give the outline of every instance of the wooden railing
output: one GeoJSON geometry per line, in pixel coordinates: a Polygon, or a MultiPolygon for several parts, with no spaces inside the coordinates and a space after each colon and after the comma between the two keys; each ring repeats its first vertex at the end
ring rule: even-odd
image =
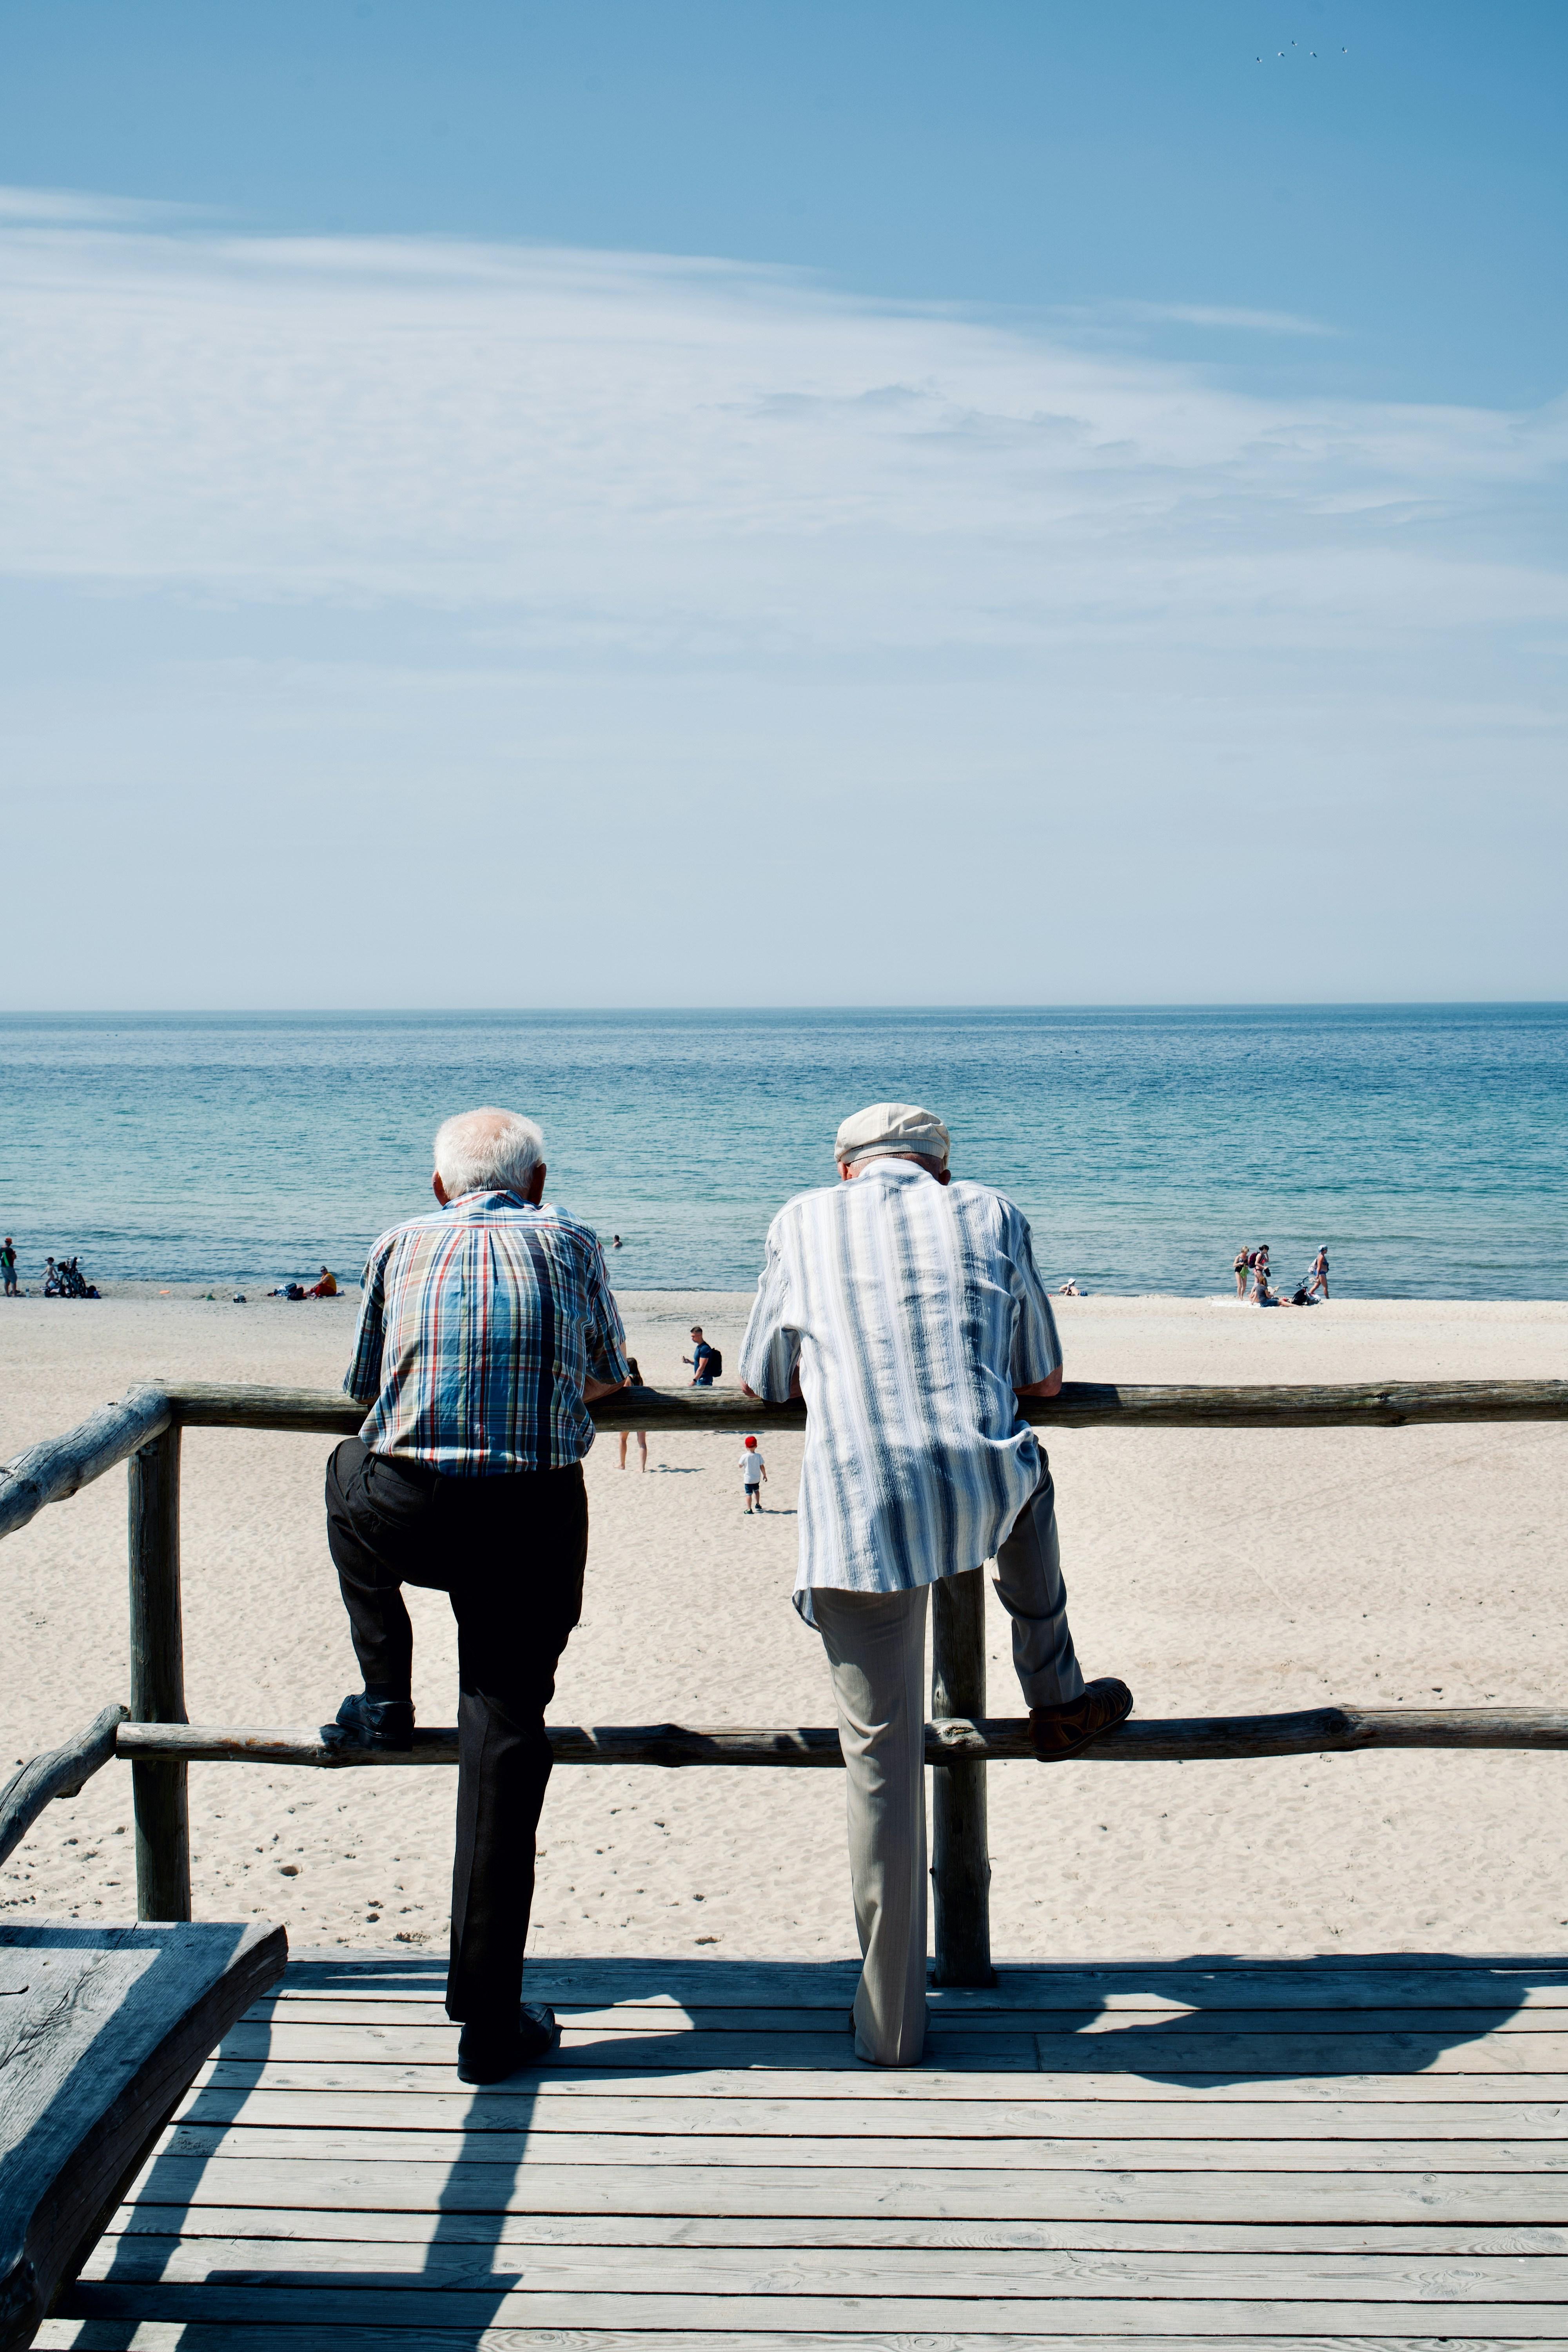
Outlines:
{"type": "MultiPolygon", "coordinates": [[[[128,1458],[130,1465],[131,1719],[111,1708],[68,1747],[24,1767],[0,1792],[0,1860],[53,1795],[69,1793],[114,1754],[132,1763],[139,1917],[177,1921],[191,1916],[187,1774],[191,1761],[231,1761],[334,1769],[454,1764],[456,1731],[422,1730],[408,1752],[327,1749],[313,1730],[190,1726],[184,1706],[179,1532],[180,1443],[184,1428],[232,1427],[341,1436],[357,1433],[363,1412],[337,1391],[203,1384],[142,1388],[0,1470],[0,1538],[128,1458]]],[[[1030,1756],[1026,1721],[986,1717],[984,1576],[975,1569],[933,1587],[933,1671],[925,1759],[933,1768],[932,1877],[937,1981],[947,1985],[991,1982],[985,1765],[1030,1756]]],[[[1079,1428],[1313,1428],[1568,1419],[1568,1381],[1241,1388],[1066,1384],[1058,1398],[1025,1400],[1022,1410],[1036,1425],[1079,1428]]],[[[1262,1758],[1373,1747],[1568,1748],[1568,1708],[1375,1709],[1333,1706],[1299,1712],[1184,1720],[1131,1720],[1088,1749],[1084,1762],[1262,1758]]],[[[557,1762],[665,1767],[829,1768],[842,1764],[837,1730],[665,1726],[549,1728],[557,1762]]],[[[598,1428],[700,1431],[805,1423],[804,1406],[763,1407],[732,1391],[625,1391],[592,1408],[598,1428]]]]}

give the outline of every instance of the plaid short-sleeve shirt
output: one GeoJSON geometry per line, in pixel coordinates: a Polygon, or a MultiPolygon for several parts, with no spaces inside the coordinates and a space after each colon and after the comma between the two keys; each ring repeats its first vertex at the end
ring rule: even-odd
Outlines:
{"type": "Polygon", "coordinates": [[[567,1466],[587,1453],[595,1433],[582,1394],[586,1379],[619,1381],[627,1376],[624,1332],[595,1233],[569,1212],[549,1203],[533,1207],[509,1192],[474,1192],[384,1234],[374,1244],[364,1271],[360,1320],[345,1391],[370,1409],[360,1436],[377,1454],[413,1457],[451,1476],[479,1476],[567,1466]]]}

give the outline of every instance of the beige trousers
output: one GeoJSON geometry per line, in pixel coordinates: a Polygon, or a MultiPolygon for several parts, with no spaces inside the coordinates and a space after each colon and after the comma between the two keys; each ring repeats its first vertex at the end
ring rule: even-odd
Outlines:
{"type": "Polygon", "coordinates": [[[925,1632],[929,1588],[876,1595],[816,1587],[810,1599],[829,1662],[847,1773],[847,1832],[853,1898],[863,1969],[854,2005],[855,2045],[858,2057],[883,2065],[913,2066],[922,2058],[926,2023],[927,1855],[923,1744],[925,1712],[925,1632]]]}

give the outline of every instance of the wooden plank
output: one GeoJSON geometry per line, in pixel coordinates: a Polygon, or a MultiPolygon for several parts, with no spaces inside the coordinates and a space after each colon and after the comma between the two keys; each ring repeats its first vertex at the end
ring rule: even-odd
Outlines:
{"type": "MultiPolygon", "coordinates": [[[[1374,2100],[1405,2113],[1458,2100],[1479,2116],[1499,2104],[1539,2113],[1563,2112],[1568,2098],[1568,2074],[1432,2076],[1420,2074],[1337,2074],[1318,2077],[1261,2077],[1232,2081],[1204,2074],[1041,2074],[921,2067],[898,2081],[858,2065],[843,2071],[769,2069],[764,2078],[767,2095],[855,2107],[867,2104],[990,2102],[1090,2112],[1097,2104],[1129,2101],[1177,2106],[1198,2099],[1218,2110],[1289,2101],[1310,2109],[1351,2098],[1374,2100]]],[[[634,2095],[642,2099],[700,2098],[714,2104],[757,2098],[763,2087],[756,2071],[719,2067],[643,2073],[630,2063],[614,2074],[552,2068],[487,2089],[486,2098],[556,2096],[596,2100],[634,2095]]],[[[289,2088],[451,2092],[453,2059],[406,2062],[371,2055],[323,2063],[285,2059],[237,2062],[216,2056],[197,2080],[235,2088],[266,2084],[289,2088]]]]}
{"type": "Polygon", "coordinates": [[[233,2018],[282,1971],[287,1951],[283,1931],[262,1923],[237,1927],[93,1927],[51,1922],[0,1923],[0,2343],[5,2347],[27,2344],[58,2283],[89,2245],[200,2064],[233,2018]]]}
{"type": "MultiPolygon", "coordinates": [[[[1173,2073],[1194,2084],[1214,2074],[1254,2079],[1385,2075],[1394,2074],[1531,2075],[1568,2074],[1568,2033],[1494,2034],[1447,2043],[1420,2032],[1342,2035],[1331,2031],[1296,2033],[1180,2036],[1180,2047],[1151,2048],[1149,2036],[975,2033],[957,2029],[932,2034],[922,2075],[973,2066],[990,2073],[1092,2074],[1142,2081],[1173,2073]]],[[[824,2069],[864,2074],[847,2031],[764,2033],[729,2032],[608,2032],[567,2022],[548,2072],[607,2067],[628,2073],[696,2069],[824,2069]]],[[[223,2055],[232,2061],[369,2061],[380,2052],[397,2063],[455,2063],[455,2032],[448,2024],[321,2024],[279,2021],[238,2025],[224,2040],[223,2055]]]]}
{"type": "Polygon", "coordinates": [[[1123,2219],[1062,2221],[925,2217],[906,2221],[870,2211],[834,2216],[559,2214],[433,2210],[423,2212],[321,2208],[196,2206],[186,2211],[146,2204],[121,2209],[110,2228],[124,2237],[150,2234],[166,2241],[175,2227],[182,2244],[212,2235],[248,2242],[378,2240],[411,2245],[616,2246],[868,2250],[879,2253],[902,2248],[1031,2253],[1068,2250],[1117,2256],[1129,2252],[1263,2254],[1454,2258],[1519,2253],[1568,2255],[1568,2226],[1467,2225],[1461,2222],[1388,2224],[1149,2222],[1123,2219]]]}
{"type": "Polygon", "coordinates": [[[31,1447],[0,1469],[0,1538],[20,1529],[49,1504],[69,1498],[170,1425],[170,1406],[161,1391],[142,1387],[122,1401],[105,1404],[71,1431],[31,1447]]]}
{"type": "MultiPolygon", "coordinates": [[[[1115,2011],[1216,2005],[1227,2008],[1465,2007],[1568,2009],[1568,1971],[1542,1962],[1539,1972],[1457,1964],[1422,1966],[1414,1960],[1397,1969],[1358,1964],[1280,1962],[1277,1968],[1209,1968],[1196,1962],[1075,1969],[1004,1963],[993,1988],[930,1988],[931,2012],[951,2015],[1025,2008],[1115,2011]]],[[[528,1959],[530,1997],[590,2005],[843,2007],[858,1979],[859,1961],[752,1964],[717,1960],[591,1961],[544,1957],[528,1959]]],[[[274,1999],[443,2000],[446,1961],[416,1959],[395,1951],[385,1958],[291,1964],[274,1999]]]]}
{"type": "Polygon", "coordinates": [[[393,2084],[341,2089],[313,2082],[280,2081],[267,2068],[238,2070],[231,2086],[204,2082],[192,2089],[180,2112],[181,2122],[459,2132],[525,2129],[530,2134],[671,2135],[791,2139],[803,2136],[844,2142],[928,2138],[935,2147],[1015,2140],[1236,2140],[1469,2142],[1539,2141],[1568,2149],[1568,2106],[1562,2103],[1410,2104],[1345,2098],[1315,2105],[1262,2103],[1228,2105],[1203,2098],[1149,2104],[1127,2097],[1089,2102],[827,2100],[747,2095],[651,2097],[605,2091],[589,2105],[575,2088],[560,2087],[546,2074],[526,2086],[502,2084],[479,2092],[455,2085],[449,2070],[429,2070],[429,2082],[416,2090],[393,2084]]]}
{"type": "MultiPolygon", "coordinates": [[[[578,2347],[578,2352],[654,2352],[672,2340],[663,2328],[492,2326],[421,2326],[413,2336],[405,2327],[351,2325],[334,2318],[321,2323],[303,2319],[289,2328],[287,2352],[409,2352],[416,2342],[422,2352],[535,2352],[535,2347],[578,2347]]],[[[271,2352],[280,2339],[251,2324],[61,2319],[47,2323],[37,2340],[41,2352],[258,2352],[263,2344],[271,2352]]],[[[708,2352],[995,2352],[994,2334],[948,2331],[868,2337],[864,2333],[735,2329],[717,2322],[698,2337],[688,2331],[680,2340],[708,2352]]],[[[1568,2337],[1435,2334],[1427,2313],[1426,2329],[1418,2335],[1268,2334],[1269,2352],[1521,2352],[1568,2337]]],[[[1008,2352],[1102,2352],[1109,2339],[1102,2334],[1051,2334],[1011,2337],[1008,2352]]],[[[1206,2345],[1235,2345],[1235,2335],[1139,2336],[1139,2352],[1198,2352],[1206,2345]]],[[[1321,2323],[1321,2314],[1303,2305],[1307,2327],[1321,2323]]]]}
{"type": "Polygon", "coordinates": [[[0,1863],[7,1858],[47,1804],[56,1799],[75,1796],[89,1778],[115,1757],[115,1730],[130,1711],[121,1704],[104,1708],[91,1724],[57,1749],[38,1755],[21,1766],[0,1789],[0,1863]]]}
{"type": "MultiPolygon", "coordinates": [[[[1568,1708],[1507,1707],[1378,1709],[1339,1706],[1287,1713],[1165,1720],[1132,1717],[1097,1739],[1075,1762],[1230,1760],[1384,1748],[1551,1749],[1568,1748],[1568,1708]]],[[[843,1763],[836,1727],[694,1727],[668,1723],[644,1726],[545,1727],[556,1764],[681,1769],[708,1767],[837,1769],[843,1763]]],[[[197,1726],[139,1719],[121,1727],[117,1751],[138,1764],[209,1761],[331,1769],[455,1766],[458,1751],[456,1727],[422,1727],[405,1750],[326,1747],[315,1727],[197,1726]]],[[[1026,1718],[951,1718],[926,1725],[925,1762],[935,1767],[1034,1759],[1026,1718]]]]}
{"type": "MultiPolygon", "coordinates": [[[[1019,1418],[1040,1427],[1327,1428],[1352,1425],[1394,1427],[1421,1423],[1568,1419],[1568,1381],[1517,1381],[1244,1386],[1151,1385],[1065,1382],[1057,1397],[1019,1399],[1019,1418]]],[[[238,1427],[348,1435],[356,1433],[364,1413],[339,1391],[183,1381],[168,1386],[169,1409],[182,1425],[238,1427]]],[[[599,1401],[589,1410],[599,1429],[737,1430],[754,1426],[761,1413],[773,1427],[805,1427],[805,1404],[763,1406],[734,1390],[665,1392],[641,1387],[599,1401]]]]}
{"type": "MultiPolygon", "coordinates": [[[[1100,2013],[1089,2003],[1078,2020],[1059,2011],[1019,2006],[1008,2011],[932,2011],[929,2031],[937,2038],[959,2034],[983,2044],[985,2037],[1022,2033],[1081,2042],[1087,2039],[1144,2048],[1157,2038],[1162,2047],[1176,2040],[1304,2033],[1349,2039],[1401,2032],[1450,2036],[1560,2036],[1568,2031],[1568,2016],[1559,2010],[1512,2010],[1506,2006],[1448,2009],[1402,2004],[1326,2012],[1284,2006],[1273,2010],[1156,2008],[1100,2013]]],[[[690,2032],[761,2034],[820,2033],[843,2023],[847,2006],[805,2009],[782,2003],[765,2007],[666,2002],[619,2002],[600,2006],[557,1998],[554,2005],[562,2023],[579,2032],[612,2030],[628,2036],[690,2032]]],[[[356,2004],[346,1997],[321,2000],[301,1994],[273,2005],[272,2016],[291,2024],[430,2027],[446,2012],[426,2002],[356,2004]]],[[[530,1979],[530,1993],[543,1999],[530,1979]]]]}
{"type": "Polygon", "coordinates": [[[981,2295],[1015,2300],[1061,2295],[1101,2300],[1134,2295],[1166,2299],[1568,2304],[1568,2255],[1479,2255],[1436,2262],[1429,2256],[1319,2252],[898,2248],[890,2250],[794,2247],[784,2266],[776,2249],[736,2246],[530,2246],[366,2239],[316,2242],[232,2237],[196,2240],[149,2236],[100,2243],[82,2273],[84,2280],[195,2284],[216,2275],[237,2284],[355,2272],[393,2287],[482,2287],[495,2284],[562,2292],[614,2286],[617,2293],[777,2294],[782,2270],[792,2292],[856,2297],[981,2295]]]}
{"type": "Polygon", "coordinates": [[[922,2341],[983,2326],[990,2342],[1041,2336],[1271,2338],[1313,2326],[1326,2333],[1404,2336],[1452,2326],[1481,2339],[1504,2334],[1520,2341],[1563,2341],[1568,2323],[1558,2305],[1466,2304],[1259,2301],[1186,2303],[1162,2299],[987,2299],[982,2315],[973,2298],[733,2295],[575,2292],[390,2288],[366,2282],[341,2284],[329,2276],[293,2285],[81,2283],[62,2307],[67,2315],[107,2319],[197,2320],[283,2329],[323,2321],[412,2328],[467,2323],[475,2327],[517,2325],[550,2329],[647,2328],[700,2339],[716,2329],[785,2328],[794,2336],[834,2331],[850,2339],[919,2330],[922,2341]]]}
{"type": "Polygon", "coordinates": [[[1219,2221],[1449,2222],[1561,2226],[1568,2217],[1568,2197],[1560,2179],[1546,2175],[1429,2172],[1392,2176],[1331,2171],[1269,2176],[1243,2171],[1150,2173],[1058,2169],[1016,2176],[853,2166],[721,2168],[678,2164],[511,2167],[463,2158],[334,2161],[220,2155],[199,2158],[160,2155],[137,2189],[138,2202],[168,2207],[193,2204],[372,2207],[379,2210],[521,2210],[563,2213],[755,2213],[778,2217],[868,2211],[907,2219],[1219,2221]]]}
{"type": "MultiPolygon", "coordinates": [[[[793,2135],[549,2132],[501,2122],[465,2134],[461,2158],[503,2169],[523,2167],[703,2165],[715,2168],[793,2168],[846,2164],[941,2175],[1079,2171],[1318,2173],[1337,2167],[1343,2176],[1436,2174],[1563,2176],[1562,2210],[1568,2219],[1568,2147],[1560,2141],[1279,2138],[992,2137],[970,2139],[893,2136],[848,2141],[805,2132],[793,2135]]],[[[247,2117],[232,2122],[191,2117],[173,2125],[161,2147],[174,2157],[233,2156],[300,2163],[445,2162],[452,2159],[451,2131],[409,2120],[405,2117],[363,2126],[304,2117],[285,2123],[247,2117]]]]}

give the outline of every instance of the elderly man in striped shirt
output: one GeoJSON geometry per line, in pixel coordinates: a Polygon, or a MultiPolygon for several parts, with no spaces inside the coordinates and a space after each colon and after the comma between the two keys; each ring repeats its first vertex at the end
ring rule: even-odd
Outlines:
{"type": "Polygon", "coordinates": [[[439,1208],[382,1235],[368,1258],[355,1350],[344,1388],[369,1410],[359,1436],[337,1447],[326,1474],[329,1541],[363,1681],[322,1735],[331,1743],[405,1749],[413,1744],[412,1632],[401,1589],[405,1583],[447,1591],[458,1627],[458,1774],[447,2013],[463,2023],[458,2071],[465,2082],[490,2083],[542,2056],[556,2038],[550,2010],[521,2001],[522,1958],[533,1885],[535,1832],[552,1759],[542,1722],[559,1658],[580,1615],[587,1543],[587,1506],[581,1462],[595,1436],[586,1403],[626,1383],[624,1334],[595,1233],[567,1211],[542,1202],[546,1171],[539,1128],[510,1112],[484,1108],[446,1121],[436,1137],[434,1190],[439,1208]]]}
{"type": "Polygon", "coordinates": [[[851,1877],[863,1969],[852,2015],[858,2056],[888,2066],[918,2064],[925,2039],[926,1911],[923,1663],[928,1587],[994,1557],[1037,1755],[1044,1761],[1072,1757],[1131,1711],[1131,1693],[1111,1677],[1085,1686],[1068,1630],[1047,1461],[1015,1400],[1058,1391],[1063,1362],[1052,1309],[1033,1262],[1028,1224],[1011,1202],[979,1183],[950,1181],[948,1129],[933,1115],[912,1105],[879,1104],[843,1122],[835,1145],[840,1183],[795,1197],[774,1218],[739,1366],[746,1392],[775,1403],[802,1393],[809,1409],[801,1488],[796,1609],[821,1633],[830,1664],[846,1763],[851,1877]]]}

